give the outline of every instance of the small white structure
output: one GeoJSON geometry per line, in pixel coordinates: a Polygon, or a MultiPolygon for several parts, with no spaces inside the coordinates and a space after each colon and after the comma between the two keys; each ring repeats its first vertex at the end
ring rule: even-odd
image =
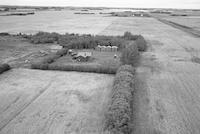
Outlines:
{"type": "Polygon", "coordinates": [[[101,51],[106,51],[106,46],[101,46],[101,51]]]}
{"type": "Polygon", "coordinates": [[[78,52],[76,56],[75,54],[73,58],[80,62],[86,62],[91,58],[92,54],[92,52],[78,52]]]}
{"type": "Polygon", "coordinates": [[[61,49],[63,48],[63,46],[57,45],[51,45],[50,48],[52,52],[56,52],[61,49]]]}
{"type": "Polygon", "coordinates": [[[114,51],[118,51],[118,47],[116,46],[102,46],[98,45],[95,49],[97,51],[105,51],[109,52],[114,51]]]}
{"type": "Polygon", "coordinates": [[[112,51],[116,52],[117,50],[118,52],[118,47],[116,46],[112,46],[112,51]]]}
{"type": "Polygon", "coordinates": [[[107,46],[107,51],[111,52],[112,51],[112,47],[111,46],[107,46]]]}
{"type": "Polygon", "coordinates": [[[87,57],[91,57],[92,56],[92,52],[79,52],[78,51],[77,56],[87,57]]]}

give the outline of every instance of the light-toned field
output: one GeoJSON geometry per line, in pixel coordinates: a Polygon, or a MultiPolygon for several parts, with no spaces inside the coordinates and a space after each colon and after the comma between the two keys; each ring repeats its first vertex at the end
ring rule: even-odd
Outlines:
{"type": "Polygon", "coordinates": [[[137,73],[138,78],[137,89],[135,93],[134,103],[134,133],[143,134],[200,134],[200,98],[199,100],[200,92],[200,64],[191,61],[194,56],[199,57],[200,55],[200,38],[198,38],[167,25],[160,22],[153,18],[123,18],[115,21],[100,34],[114,35],[123,34],[123,32],[128,30],[135,34],[143,34],[148,41],[149,45],[148,52],[144,53],[141,60],[141,66],[138,68],[137,73]]]}
{"type": "Polygon", "coordinates": [[[99,15],[98,11],[96,14],[92,15],[81,15],[75,14],[73,13],[77,11],[64,10],[62,11],[39,11],[34,14],[36,15],[20,16],[0,16],[1,21],[0,22],[0,32],[19,33],[19,32],[26,33],[35,33],[39,31],[53,32],[64,33],[68,32],[71,33],[92,34],[96,34],[98,33],[109,25],[112,21],[116,19],[115,17],[101,17],[106,15],[99,15]]]}
{"type": "Polygon", "coordinates": [[[200,31],[200,16],[189,16],[187,17],[164,17],[165,20],[171,21],[181,25],[189,27],[194,29],[200,31]]]}
{"type": "Polygon", "coordinates": [[[57,133],[62,134],[90,134],[101,133],[103,129],[104,110],[108,103],[113,79],[113,76],[109,75],[87,73],[67,72],[45,71],[22,69],[14,69],[5,73],[0,76],[0,134],[45,134],[43,133],[53,134],[57,133]]]}

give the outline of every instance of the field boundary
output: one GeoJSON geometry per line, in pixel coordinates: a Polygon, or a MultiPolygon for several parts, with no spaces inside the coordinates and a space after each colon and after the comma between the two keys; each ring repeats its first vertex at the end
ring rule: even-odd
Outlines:
{"type": "Polygon", "coordinates": [[[110,104],[105,115],[106,119],[105,124],[105,130],[115,134],[115,133],[126,134],[131,134],[132,130],[132,126],[133,118],[132,119],[133,113],[133,108],[132,103],[133,105],[133,99],[135,88],[135,69],[133,66],[129,65],[123,65],[118,69],[113,85],[111,95],[111,99],[110,104]]]}
{"type": "Polygon", "coordinates": [[[175,28],[185,32],[193,35],[197,37],[200,37],[200,31],[198,31],[190,27],[179,24],[174,22],[170,21],[164,19],[156,18],[157,20],[163,23],[171,26],[175,28]]]}

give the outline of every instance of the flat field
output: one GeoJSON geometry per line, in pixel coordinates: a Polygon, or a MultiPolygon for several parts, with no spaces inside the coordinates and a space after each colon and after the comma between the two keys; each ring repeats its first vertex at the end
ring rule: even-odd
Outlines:
{"type": "Polygon", "coordinates": [[[103,132],[104,111],[106,108],[108,102],[113,80],[113,76],[109,75],[86,73],[69,72],[47,71],[43,71],[24,69],[14,69],[5,73],[0,76],[0,134],[38,134],[51,133],[68,134],[72,133],[81,134],[86,134],[90,133],[94,134],[103,132]]]}
{"type": "Polygon", "coordinates": [[[189,27],[196,30],[200,31],[200,16],[190,16],[186,17],[164,17],[163,19],[173,22],[174,22],[181,25],[189,27]]]}
{"type": "Polygon", "coordinates": [[[62,11],[36,11],[34,15],[22,16],[0,16],[1,19],[0,24],[0,32],[18,33],[20,32],[22,33],[33,34],[39,31],[54,32],[63,33],[63,34],[67,32],[72,33],[93,34],[97,34],[102,30],[112,23],[112,21],[116,19],[115,17],[102,17],[106,15],[99,15],[99,12],[94,12],[97,14],[88,15],[74,14],[75,11],[64,10],[62,11]]]}
{"type": "Polygon", "coordinates": [[[143,34],[148,41],[149,48],[147,52],[144,53],[141,59],[141,64],[137,71],[138,80],[137,85],[137,89],[135,93],[134,103],[134,133],[143,134],[155,134],[159,133],[168,134],[199,134],[200,132],[199,126],[200,114],[199,106],[200,102],[199,96],[200,94],[200,76],[199,78],[200,70],[200,64],[192,60],[194,57],[199,58],[200,54],[200,38],[195,37],[178,29],[176,29],[168,25],[164,24],[153,18],[133,18],[125,18],[116,20],[111,25],[101,32],[101,34],[112,35],[121,35],[123,32],[128,30],[134,34],[143,34]]]}
{"type": "MultiPolygon", "coordinates": [[[[192,59],[200,59],[200,39],[180,30],[165,24],[153,18],[137,17],[128,18],[106,17],[97,19],[93,16],[84,18],[85,15],[81,15],[82,17],[78,17],[66,23],[61,18],[51,30],[60,29],[60,32],[97,33],[103,35],[123,35],[124,31],[129,31],[135,34],[142,34],[148,42],[148,51],[142,54],[141,63],[137,70],[137,82],[133,106],[134,110],[133,129],[133,133],[140,134],[199,134],[200,118],[200,65],[198,61],[192,59]],[[86,26],[84,27],[77,22],[83,19],[86,26]],[[60,26],[66,26],[66,30],[61,30],[60,26]],[[91,22],[99,24],[93,26],[91,22]],[[92,28],[97,27],[97,29],[92,28]]],[[[0,133],[4,134],[43,133],[102,133],[103,112],[108,102],[113,76],[96,74],[64,72],[25,70],[27,69],[15,69],[0,75],[0,133]]],[[[69,60],[64,57],[56,61],[64,63],[69,60]]],[[[3,53],[3,59],[5,55],[11,56],[3,53]]],[[[18,27],[16,31],[22,28],[18,27]]],[[[50,29],[44,29],[46,32],[50,29]]],[[[34,25],[31,29],[35,28],[34,25]]],[[[22,29],[27,32],[28,30],[22,29]]],[[[46,24],[48,21],[44,21],[46,24]]]]}

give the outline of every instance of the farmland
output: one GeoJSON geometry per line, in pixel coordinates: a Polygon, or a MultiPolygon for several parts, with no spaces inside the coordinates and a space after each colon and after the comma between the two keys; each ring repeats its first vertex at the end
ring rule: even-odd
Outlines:
{"type": "MultiPolygon", "coordinates": [[[[133,134],[196,134],[200,133],[199,125],[200,113],[199,107],[200,101],[199,97],[200,79],[199,72],[200,74],[200,53],[199,38],[193,35],[171,26],[163,23],[152,17],[104,17],[100,15],[77,15],[78,17],[67,22],[60,20],[57,28],[46,27],[45,31],[49,31],[56,30],[61,33],[65,32],[97,34],[100,35],[122,35],[127,31],[137,35],[143,35],[148,43],[148,48],[146,52],[141,53],[140,63],[136,69],[136,73],[134,86],[134,90],[131,94],[129,90],[130,81],[129,77],[132,78],[132,74],[127,78],[124,72],[120,74],[114,79],[114,75],[89,73],[52,71],[47,71],[28,69],[24,69],[24,66],[17,65],[19,61],[25,61],[29,56],[23,57],[32,52],[46,51],[50,53],[49,44],[31,44],[30,42],[14,38],[2,37],[0,46],[1,50],[0,56],[2,62],[11,64],[15,68],[0,75],[0,133],[4,134],[43,133],[82,133],[104,133],[105,118],[106,108],[110,107],[111,114],[107,114],[113,116],[117,115],[115,109],[121,110],[124,105],[115,105],[114,98],[121,104],[126,104],[125,113],[128,117],[128,127],[131,127],[133,134]],[[75,22],[82,20],[84,27],[80,28],[80,24],[75,22]],[[18,59],[23,58],[13,63],[10,57],[18,59]],[[12,55],[16,51],[22,52],[17,55],[12,55]],[[62,30],[60,26],[66,27],[66,31],[62,30]],[[112,82],[117,81],[116,87],[112,82]],[[110,99],[113,99],[111,104],[110,99]]],[[[100,52],[90,49],[86,51],[93,52],[94,59],[90,62],[83,63],[75,62],[76,64],[101,64],[111,66],[115,66],[121,64],[119,59],[113,59],[114,54],[121,55],[121,52],[100,52]]],[[[191,17],[173,17],[173,21],[182,25],[186,25],[196,30],[200,29],[198,23],[199,18],[189,19],[191,17]],[[188,18],[190,23],[182,18],[188,18]]],[[[57,59],[50,65],[66,65],[74,62],[67,54],[57,59]]],[[[108,118],[110,127],[121,126],[114,121],[118,118],[108,118]]],[[[28,32],[29,30],[21,28],[12,29],[11,27],[10,31],[15,32],[20,29],[24,32],[28,32]]],[[[37,56],[32,59],[39,59],[37,56]]],[[[86,50],[76,50],[80,52],[86,50]]],[[[34,16],[25,16],[28,17],[36,17],[34,16]]],[[[122,128],[124,132],[128,132],[122,128]]]]}
{"type": "Polygon", "coordinates": [[[174,22],[182,25],[185,26],[195,29],[199,31],[200,31],[200,23],[199,18],[200,20],[199,16],[188,16],[186,17],[167,17],[163,18],[166,19],[166,20],[174,22]]]}
{"type": "Polygon", "coordinates": [[[199,124],[200,112],[198,106],[200,102],[198,97],[199,91],[199,63],[190,60],[194,57],[199,58],[199,52],[200,48],[198,44],[199,39],[191,35],[169,26],[162,23],[153,18],[148,18],[144,19],[140,18],[128,18],[115,21],[110,27],[109,27],[100,33],[108,35],[113,33],[117,34],[121,34],[128,29],[133,33],[144,35],[150,44],[149,51],[144,54],[141,61],[141,65],[137,70],[138,84],[136,89],[134,102],[135,112],[134,132],[137,133],[184,133],[199,134],[199,124]]]}
{"type": "Polygon", "coordinates": [[[64,72],[47,71],[49,72],[24,69],[15,69],[11,71],[4,73],[0,78],[0,101],[1,99],[0,108],[0,118],[1,122],[0,124],[1,134],[16,133],[24,134],[27,133],[53,133],[57,132],[62,133],[101,133],[103,130],[103,114],[109,100],[108,94],[110,94],[113,78],[113,76],[105,75],[70,72],[64,72]]]}

